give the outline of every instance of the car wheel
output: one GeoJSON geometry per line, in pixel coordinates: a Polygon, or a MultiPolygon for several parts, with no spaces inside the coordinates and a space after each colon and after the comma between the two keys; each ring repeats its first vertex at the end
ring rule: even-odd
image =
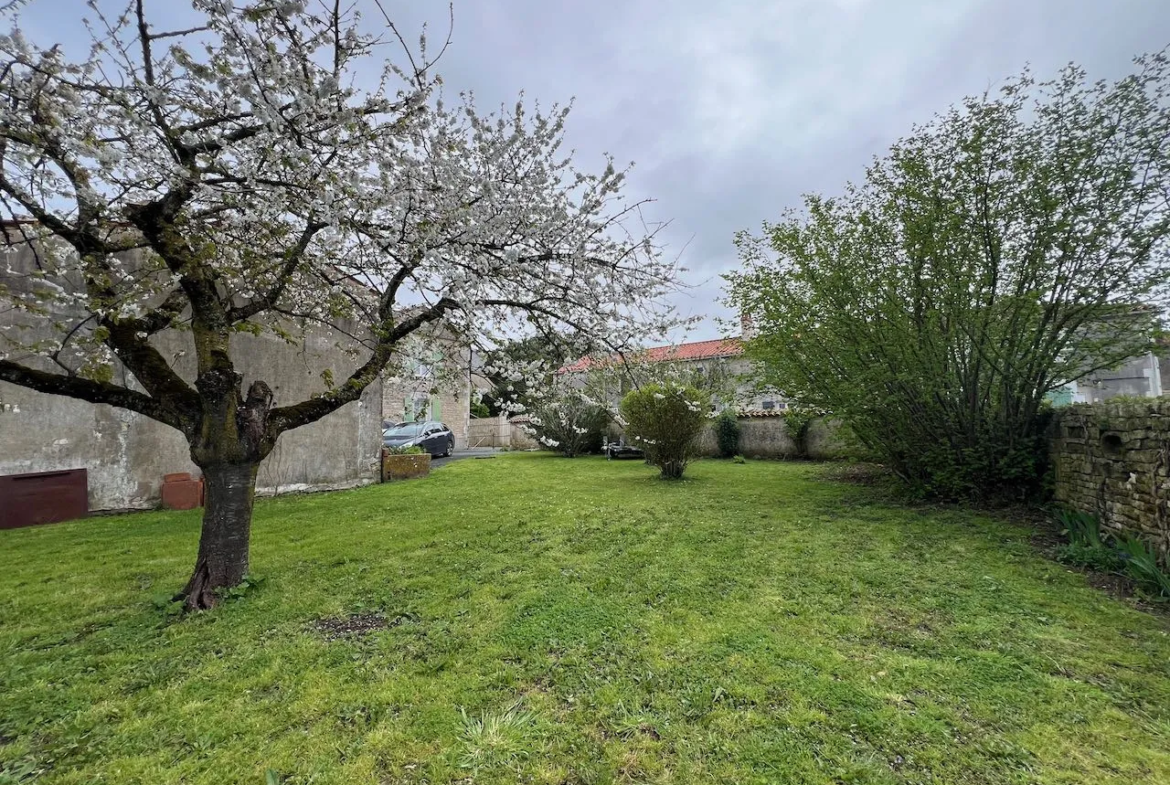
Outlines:
{"type": "Polygon", "coordinates": [[[449,438],[446,443],[446,447],[443,457],[448,457],[452,454],[454,440],[449,438]]]}

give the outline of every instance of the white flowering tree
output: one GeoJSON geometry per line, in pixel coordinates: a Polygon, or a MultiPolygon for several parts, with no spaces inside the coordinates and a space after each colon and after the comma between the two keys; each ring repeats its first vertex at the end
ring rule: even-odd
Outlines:
{"type": "MultiPolygon", "coordinates": [[[[92,48],[85,58],[69,62],[58,47],[28,40],[18,27],[0,39],[0,200],[10,216],[9,235],[37,250],[37,269],[16,281],[10,269],[0,291],[9,312],[52,322],[54,340],[25,341],[18,329],[0,337],[0,380],[39,391],[126,408],[180,430],[205,478],[207,499],[196,566],[183,594],[190,609],[211,606],[218,588],[238,584],[248,569],[250,523],[257,467],[284,432],[313,422],[357,399],[407,340],[438,324],[466,336],[500,335],[519,324],[573,330],[614,348],[669,326],[660,297],[673,288],[678,270],[662,258],[636,204],[621,197],[624,174],[609,163],[599,175],[580,172],[560,146],[567,111],[514,109],[481,116],[468,97],[451,106],[442,103],[425,45],[409,48],[388,18],[381,40],[362,32],[349,2],[192,0],[197,23],[184,30],[155,29],[142,0],[123,8],[93,3],[92,48]],[[274,401],[270,386],[239,365],[229,342],[234,332],[287,331],[298,325],[313,325],[351,335],[363,348],[352,373],[306,401],[274,401]],[[178,332],[192,346],[196,371],[182,376],[158,347],[158,336],[178,332]],[[396,64],[375,61],[388,40],[402,51],[396,64]],[[121,365],[134,382],[116,385],[111,369],[121,365]]],[[[384,18],[376,0],[366,18],[384,18]]]]}

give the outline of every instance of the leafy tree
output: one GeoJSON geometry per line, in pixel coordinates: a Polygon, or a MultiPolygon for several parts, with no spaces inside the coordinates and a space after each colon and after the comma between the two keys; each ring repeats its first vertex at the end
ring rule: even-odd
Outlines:
{"type": "Polygon", "coordinates": [[[649,463],[660,468],[662,477],[672,479],[682,478],[686,465],[696,456],[696,441],[707,423],[705,395],[691,386],[650,384],[626,394],[620,405],[621,415],[625,422],[626,432],[632,443],[643,449],[649,463]]]}
{"type": "Polygon", "coordinates": [[[1170,218],[1170,86],[1166,53],[1136,59],[1137,72],[1113,84],[1087,82],[1083,70],[1070,66],[1054,80],[1039,83],[1028,73],[1008,81],[998,93],[971,98],[900,140],[839,198],[805,197],[803,213],[791,212],[756,237],[743,232],[737,238],[743,269],[728,276],[731,302],[755,318],[760,334],[748,347],[775,385],[797,400],[845,419],[859,439],[917,490],[949,497],[1034,492],[1042,472],[1046,393],[1148,350],[1149,331],[1164,294],[1170,218]]]}
{"type": "Polygon", "coordinates": [[[808,439],[809,431],[818,414],[806,407],[798,405],[791,405],[783,411],[782,416],[789,436],[792,440],[796,450],[797,457],[808,458],[808,439]]]}
{"type": "MultiPolygon", "coordinates": [[[[358,3],[192,0],[197,22],[185,30],[155,29],[139,0],[126,7],[94,3],[93,46],[83,60],[70,61],[60,47],[35,45],[20,29],[0,37],[0,198],[20,238],[37,252],[37,270],[0,288],[1,313],[54,328],[53,340],[24,341],[20,329],[0,337],[0,381],[138,412],[181,431],[208,485],[197,563],[183,594],[188,608],[210,607],[218,589],[240,583],[248,568],[250,522],[257,468],[284,432],[320,419],[358,398],[410,338],[447,331],[496,341],[522,320],[544,332],[572,330],[611,348],[672,323],[660,298],[674,288],[676,268],[664,259],[621,191],[625,175],[609,162],[598,175],[578,170],[560,148],[568,110],[530,111],[522,103],[484,116],[468,98],[450,106],[441,99],[424,40],[369,81],[356,67],[383,50],[384,41],[361,30],[358,3]],[[270,331],[292,339],[302,326],[317,326],[350,337],[362,347],[351,373],[307,400],[282,402],[232,351],[233,333],[270,331]],[[181,376],[153,340],[168,332],[189,343],[195,373],[181,376]],[[114,368],[125,368],[134,381],[119,385],[114,368]]],[[[386,40],[405,41],[387,17],[386,40]]],[[[375,1],[366,20],[382,13],[375,1]]]]}
{"type": "Polygon", "coordinates": [[[718,450],[721,457],[728,458],[735,456],[739,451],[740,429],[737,416],[733,410],[725,409],[715,418],[714,427],[718,450]]]}

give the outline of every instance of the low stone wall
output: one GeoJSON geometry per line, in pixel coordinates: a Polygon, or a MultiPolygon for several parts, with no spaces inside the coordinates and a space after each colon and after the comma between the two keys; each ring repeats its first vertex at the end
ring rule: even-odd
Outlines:
{"type": "MultiPolygon", "coordinates": [[[[740,431],[739,454],[749,458],[835,460],[850,457],[852,453],[851,447],[843,437],[841,424],[837,421],[819,418],[810,422],[805,438],[805,447],[803,453],[790,434],[786,419],[781,415],[738,417],[740,431]]],[[[713,427],[708,427],[699,438],[699,453],[705,456],[712,457],[719,454],[718,446],[713,427]]]]}
{"type": "Polygon", "coordinates": [[[1110,529],[1142,534],[1159,550],[1164,559],[1170,559],[1170,398],[1078,405],[1060,409],[1053,422],[1050,446],[1054,473],[1054,497],[1058,503],[1095,515],[1110,529]]]}
{"type": "Polygon", "coordinates": [[[430,470],[431,456],[427,454],[396,454],[383,451],[382,457],[381,478],[383,482],[416,478],[428,475],[430,470]]]}

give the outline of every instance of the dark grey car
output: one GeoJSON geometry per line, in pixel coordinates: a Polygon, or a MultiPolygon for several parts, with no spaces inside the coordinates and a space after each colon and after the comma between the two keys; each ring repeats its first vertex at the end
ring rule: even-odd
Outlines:
{"type": "Polygon", "coordinates": [[[444,423],[433,421],[406,423],[385,430],[383,434],[383,444],[388,447],[398,447],[417,446],[435,457],[442,457],[450,455],[454,447],[454,435],[444,423]]]}

